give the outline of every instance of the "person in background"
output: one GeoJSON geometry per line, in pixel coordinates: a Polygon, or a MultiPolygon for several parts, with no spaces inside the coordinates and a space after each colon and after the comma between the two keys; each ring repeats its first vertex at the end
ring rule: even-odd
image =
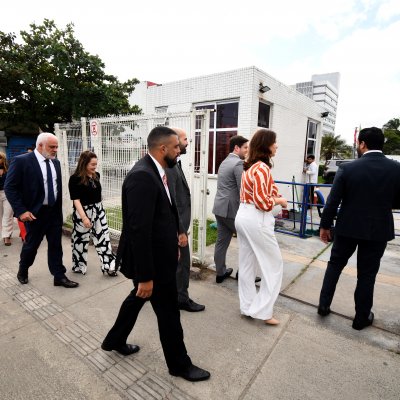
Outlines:
{"type": "MultiPolygon", "coordinates": [[[[191,219],[191,198],[189,186],[187,182],[181,164],[180,156],[175,166],[166,170],[168,180],[168,184],[172,195],[176,202],[180,223],[180,231],[188,235],[191,219]]],[[[205,306],[197,303],[190,298],[188,292],[190,276],[190,251],[189,246],[180,247],[180,257],[178,262],[176,280],[177,278],[178,301],[179,309],[191,312],[197,312],[205,310],[205,306]]],[[[187,133],[183,129],[177,128],[170,128],[178,134],[180,151],[180,155],[186,154],[186,149],[188,145],[187,133]]]]}
{"type": "Polygon", "coordinates": [[[8,164],[5,153],[0,152],[0,217],[2,237],[5,246],[9,246],[12,244],[11,239],[13,231],[13,211],[11,206],[8,201],[4,190],[4,186],[6,179],[8,167],[8,164]]]}
{"type": "Polygon", "coordinates": [[[115,266],[115,256],[112,251],[106,214],[102,204],[102,189],[100,181],[100,174],[96,172],[97,164],[97,157],[95,153],[88,150],[81,153],[75,172],[69,179],[69,185],[70,197],[73,202],[73,229],[71,238],[72,246],[72,260],[73,264],[72,268],[73,272],[85,275],[87,271],[87,261],[90,236],[92,236],[94,245],[100,259],[102,273],[106,273],[110,276],[117,276],[117,272],[115,266]]]}
{"type": "Polygon", "coordinates": [[[216,270],[216,283],[221,283],[232,274],[233,270],[226,267],[226,253],[233,236],[236,232],[235,227],[235,219],[238,208],[239,208],[240,184],[243,171],[243,163],[248,151],[248,139],[241,136],[234,136],[230,139],[229,146],[230,153],[221,164],[218,170],[217,186],[217,190],[212,211],[216,218],[217,224],[217,240],[215,245],[214,258],[216,270]]]}
{"type": "MultiPolygon", "coordinates": [[[[318,166],[316,162],[315,161],[315,155],[311,154],[307,156],[306,160],[306,164],[303,170],[303,172],[305,175],[306,179],[306,183],[311,184],[317,184],[318,182],[318,166]]],[[[309,201],[310,205],[306,206],[309,210],[314,202],[314,195],[315,187],[316,186],[312,185],[309,188],[309,201]]]]}
{"type": "Polygon", "coordinates": [[[280,205],[286,209],[288,201],[280,195],[271,174],[272,160],[276,153],[278,147],[276,143],[276,133],[267,129],[260,129],[252,136],[248,158],[244,163],[244,171],[242,178],[240,196],[240,206],[235,221],[239,244],[239,297],[241,314],[263,320],[267,324],[276,325],[280,322],[273,316],[273,308],[281,287],[283,268],[282,256],[274,233],[275,219],[271,211],[275,205],[280,205]],[[261,281],[258,293],[254,283],[257,271],[261,271],[261,281]]]}
{"type": "MultiPolygon", "coordinates": [[[[24,242],[25,240],[26,235],[26,231],[24,222],[23,222],[18,219],[17,218],[18,224],[18,226],[20,230],[20,236],[22,241],[24,242]]],[[[24,153],[29,153],[33,152],[35,147],[33,146],[29,146],[31,147],[28,147],[26,152],[24,153]]]]}
{"type": "Polygon", "coordinates": [[[330,229],[336,216],[337,220],[331,254],[324,277],[319,301],[318,314],[325,318],[330,312],[330,308],[338,281],[342,271],[357,248],[357,283],[354,295],[355,305],[355,315],[352,326],[356,330],[361,330],[373,324],[374,315],[372,311],[375,280],[380,266],[380,261],[387,246],[387,242],[394,239],[394,223],[392,209],[397,208],[400,197],[400,164],[385,157],[382,151],[385,139],[382,130],[375,127],[362,129],[359,134],[357,145],[358,159],[340,166],[337,172],[321,218],[320,227],[320,238],[325,244],[332,239],[330,229]]]}
{"type": "Polygon", "coordinates": [[[33,152],[20,155],[13,158],[8,171],[4,189],[7,197],[13,209],[15,216],[25,223],[27,234],[21,250],[19,269],[17,275],[18,281],[22,284],[28,284],[28,270],[34,262],[39,247],[45,235],[48,242],[48,264],[50,272],[54,277],[54,286],[62,286],[66,288],[74,288],[80,285],[68,279],[65,274],[66,270],[63,264],[62,235],[63,218],[62,213],[62,184],[60,163],[56,158],[58,147],[58,141],[55,135],[45,132],[38,135],[36,144],[36,148],[33,152]]]}

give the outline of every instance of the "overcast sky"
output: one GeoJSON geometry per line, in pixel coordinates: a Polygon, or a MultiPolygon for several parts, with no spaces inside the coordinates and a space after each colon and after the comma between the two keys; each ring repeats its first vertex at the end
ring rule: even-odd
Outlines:
{"type": "Polygon", "coordinates": [[[22,30],[28,30],[31,23],[41,23],[44,18],[53,19],[60,29],[70,22],[74,24],[75,36],[88,52],[98,55],[106,65],[106,72],[115,75],[121,80],[134,78],[162,83],[250,66],[254,65],[287,85],[310,80],[313,73],[341,72],[341,77],[336,132],[351,143],[355,126],[381,126],[390,119],[400,117],[400,1],[396,0],[293,0],[289,1],[251,0],[206,0],[195,2],[179,0],[112,1],[66,0],[62,2],[51,0],[22,0],[2,2],[0,13],[0,31],[18,33],[22,30]]]}

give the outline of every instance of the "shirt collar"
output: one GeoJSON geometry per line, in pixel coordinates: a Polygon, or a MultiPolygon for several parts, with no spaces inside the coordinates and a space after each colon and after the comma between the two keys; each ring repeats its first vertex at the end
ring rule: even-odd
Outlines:
{"type": "Polygon", "coordinates": [[[161,165],[150,153],[148,153],[151,158],[155,164],[159,173],[161,178],[164,176],[165,172],[164,168],[161,165]]]}
{"type": "Polygon", "coordinates": [[[44,161],[47,159],[36,149],[34,149],[34,153],[36,157],[39,162],[39,163],[44,161]]]}
{"type": "Polygon", "coordinates": [[[362,155],[364,155],[370,153],[384,153],[380,150],[369,150],[362,155]]]}

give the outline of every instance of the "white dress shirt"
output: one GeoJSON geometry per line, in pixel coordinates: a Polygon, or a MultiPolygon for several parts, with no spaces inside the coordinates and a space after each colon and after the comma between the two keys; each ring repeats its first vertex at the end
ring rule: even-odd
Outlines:
{"type": "MultiPolygon", "coordinates": [[[[34,153],[39,163],[42,172],[44,185],[45,197],[43,203],[43,205],[48,205],[48,194],[47,177],[46,158],[36,149],[35,148],[34,153]]],[[[53,163],[52,160],[49,160],[49,164],[51,169],[52,177],[53,181],[54,195],[55,200],[57,200],[57,176],[55,168],[53,163]]]]}
{"type": "MultiPolygon", "coordinates": [[[[164,169],[154,157],[149,153],[148,153],[151,158],[154,162],[157,168],[160,175],[161,179],[163,182],[164,183],[164,177],[166,174],[164,169]]],[[[168,186],[164,184],[164,186],[165,189],[170,202],[172,204],[171,198],[168,186]]]]}

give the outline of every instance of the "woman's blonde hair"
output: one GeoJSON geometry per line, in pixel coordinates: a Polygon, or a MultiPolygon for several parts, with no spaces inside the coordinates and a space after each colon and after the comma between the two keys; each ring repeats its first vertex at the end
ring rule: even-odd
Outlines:
{"type": "Polygon", "coordinates": [[[0,165],[3,165],[3,167],[5,171],[6,173],[8,169],[8,164],[6,156],[6,154],[2,152],[0,152],[0,165]]]}

